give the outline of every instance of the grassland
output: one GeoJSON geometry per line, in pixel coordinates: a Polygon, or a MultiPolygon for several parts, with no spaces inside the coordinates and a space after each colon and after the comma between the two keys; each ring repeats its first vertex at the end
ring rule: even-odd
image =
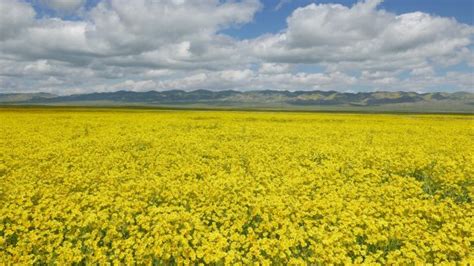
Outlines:
{"type": "Polygon", "coordinates": [[[67,263],[162,264],[216,263],[221,264],[288,264],[371,263],[378,264],[473,263],[474,123],[473,115],[445,115],[326,113],[242,112],[139,109],[39,108],[0,108],[0,263],[11,264],[41,263],[62,265],[67,263]]]}

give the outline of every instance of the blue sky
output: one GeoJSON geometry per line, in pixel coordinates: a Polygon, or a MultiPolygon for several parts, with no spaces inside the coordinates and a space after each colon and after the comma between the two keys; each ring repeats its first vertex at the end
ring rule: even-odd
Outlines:
{"type": "Polygon", "coordinates": [[[392,90],[440,91],[473,91],[474,41],[474,1],[470,0],[342,0],[238,0],[159,0],[5,0],[0,3],[0,12],[7,14],[0,19],[0,91],[47,91],[64,94],[91,91],[170,89],[235,89],[239,90],[260,89],[309,90],[313,89],[351,91],[392,90]]]}

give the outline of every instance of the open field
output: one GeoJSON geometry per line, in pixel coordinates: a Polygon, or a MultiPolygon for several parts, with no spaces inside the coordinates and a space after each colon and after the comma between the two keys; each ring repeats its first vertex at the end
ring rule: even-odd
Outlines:
{"type": "Polygon", "coordinates": [[[257,112],[243,112],[134,109],[32,108],[0,108],[0,263],[20,264],[43,263],[62,265],[68,263],[178,264],[196,262],[226,264],[260,262],[264,264],[369,263],[394,264],[456,262],[466,264],[474,261],[474,115],[445,115],[257,112]]]}
{"type": "Polygon", "coordinates": [[[36,104],[24,103],[19,104],[15,103],[10,104],[6,103],[0,103],[0,107],[21,107],[19,108],[28,107],[44,108],[53,107],[71,107],[78,108],[82,107],[95,108],[126,108],[149,109],[165,109],[204,110],[217,110],[215,111],[227,110],[260,111],[259,110],[293,112],[342,112],[365,113],[418,113],[422,114],[426,113],[467,114],[474,114],[474,105],[470,104],[454,102],[402,103],[367,106],[343,105],[295,105],[268,103],[257,103],[253,104],[249,103],[213,103],[209,102],[205,103],[183,103],[149,104],[144,102],[128,103],[119,103],[111,101],[79,101],[75,102],[58,102],[45,104],[41,103],[36,104]]]}
{"type": "Polygon", "coordinates": [[[474,115],[474,110],[454,108],[450,109],[422,108],[409,107],[405,108],[391,108],[379,107],[363,107],[331,106],[324,107],[324,106],[305,107],[271,106],[264,106],[260,105],[256,106],[224,106],[197,104],[181,105],[145,105],[141,104],[131,105],[117,105],[105,103],[98,105],[96,103],[89,105],[83,102],[79,104],[37,105],[16,105],[0,104],[0,110],[4,109],[15,110],[26,110],[30,109],[34,110],[67,111],[73,110],[80,111],[139,111],[143,110],[148,111],[208,111],[225,112],[229,111],[236,112],[251,112],[292,113],[332,113],[341,114],[345,113],[350,114],[383,114],[404,115],[408,114],[417,115],[459,115],[470,116],[474,115]]]}

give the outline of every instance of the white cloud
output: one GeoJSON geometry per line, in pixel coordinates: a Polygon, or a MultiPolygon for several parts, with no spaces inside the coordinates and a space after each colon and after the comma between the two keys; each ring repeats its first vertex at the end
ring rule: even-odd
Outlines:
{"type": "Polygon", "coordinates": [[[430,66],[425,66],[427,67],[416,68],[414,69],[409,73],[413,76],[419,76],[434,75],[435,73],[434,68],[430,66]]]}
{"type": "Polygon", "coordinates": [[[255,12],[261,7],[257,0],[247,0],[236,2],[232,1],[222,2],[214,0],[188,1],[180,1],[164,0],[160,1],[142,0],[110,0],[101,3],[90,12],[90,25],[86,34],[90,40],[102,44],[114,53],[131,54],[137,54],[149,51],[159,50],[161,46],[172,44],[181,45],[180,49],[187,48],[186,56],[197,56],[211,52],[206,47],[214,41],[216,32],[221,29],[251,21],[255,12]]]}
{"type": "Polygon", "coordinates": [[[32,7],[25,3],[14,0],[2,0],[0,3],[0,42],[13,37],[19,34],[22,34],[24,30],[32,24],[33,24],[34,20],[35,13],[32,7]]]}
{"type": "Polygon", "coordinates": [[[229,70],[203,72],[185,76],[181,78],[174,78],[169,80],[159,81],[156,88],[161,90],[168,89],[173,89],[192,90],[199,89],[222,90],[228,89],[241,90],[262,90],[266,89],[281,90],[310,90],[319,89],[323,90],[338,89],[342,89],[355,83],[356,79],[340,72],[328,73],[300,73],[290,74],[292,73],[266,74],[248,69],[235,69],[229,70]]]}
{"type": "Polygon", "coordinates": [[[259,69],[259,73],[270,74],[285,73],[290,71],[291,70],[291,66],[288,64],[267,63],[266,63],[262,63],[259,69]]]}
{"type": "Polygon", "coordinates": [[[474,33],[474,27],[458,23],[452,19],[434,16],[419,12],[396,15],[376,8],[381,1],[377,0],[371,0],[360,2],[351,7],[335,4],[311,4],[305,7],[299,8],[287,19],[288,27],[281,33],[263,36],[248,42],[254,55],[268,61],[283,63],[318,63],[343,70],[345,65],[353,69],[364,69],[384,67],[391,67],[383,65],[391,65],[393,69],[408,68],[428,61],[444,58],[452,58],[466,52],[467,47],[471,44],[474,33]]]}
{"type": "Polygon", "coordinates": [[[169,76],[173,74],[173,71],[172,71],[168,69],[151,69],[153,70],[148,70],[143,73],[143,76],[149,78],[155,78],[169,76]]]}
{"type": "Polygon", "coordinates": [[[179,67],[177,62],[200,62],[214,59],[221,56],[223,52],[228,53],[234,44],[231,38],[217,34],[219,30],[251,21],[260,4],[257,0],[229,1],[224,2],[215,0],[187,1],[161,0],[162,1],[144,0],[129,1],[121,0],[110,0],[101,2],[85,15],[84,21],[67,21],[56,18],[46,18],[33,20],[34,13],[31,7],[24,3],[12,0],[0,4],[0,8],[9,14],[6,10],[14,10],[12,17],[2,18],[1,30],[3,39],[9,39],[0,46],[9,56],[30,57],[34,59],[54,59],[83,64],[88,63],[93,59],[108,60],[115,62],[134,60],[138,65],[146,53],[161,54],[153,64],[169,64],[179,67]],[[24,28],[24,33],[18,34],[20,28],[24,28]]]}
{"type": "Polygon", "coordinates": [[[130,80],[126,80],[126,81],[109,86],[105,89],[108,91],[126,90],[135,91],[147,91],[156,89],[157,85],[155,81],[151,80],[142,80],[138,81],[130,80]]]}
{"type": "Polygon", "coordinates": [[[247,90],[252,89],[321,90],[376,89],[397,90],[414,88],[420,90],[443,86],[454,89],[473,90],[472,73],[456,72],[443,73],[440,69],[463,63],[473,67],[473,50],[474,27],[459,23],[452,19],[416,12],[397,15],[377,8],[381,0],[362,1],[350,7],[337,4],[312,4],[296,9],[287,19],[287,27],[277,34],[265,34],[253,39],[238,40],[224,33],[226,29],[252,22],[255,14],[263,7],[258,0],[133,0],[103,0],[90,10],[83,8],[85,0],[36,0],[61,13],[80,12],[81,20],[66,20],[55,16],[38,18],[30,4],[20,0],[0,0],[0,91],[36,91],[40,90],[64,93],[95,91],[169,89],[232,89],[247,90]],[[314,64],[319,73],[310,69],[314,64]]]}

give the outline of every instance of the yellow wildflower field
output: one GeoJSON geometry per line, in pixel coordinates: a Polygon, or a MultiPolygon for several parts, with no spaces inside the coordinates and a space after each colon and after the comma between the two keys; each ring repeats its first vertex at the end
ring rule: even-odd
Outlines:
{"type": "Polygon", "coordinates": [[[149,265],[202,263],[233,264],[392,264],[458,262],[464,264],[474,261],[473,217],[474,177],[474,117],[470,115],[406,115],[255,112],[136,110],[114,109],[20,109],[5,108],[0,110],[0,264],[20,264],[43,263],[62,265],[68,263],[91,264],[142,264],[149,265]]]}

